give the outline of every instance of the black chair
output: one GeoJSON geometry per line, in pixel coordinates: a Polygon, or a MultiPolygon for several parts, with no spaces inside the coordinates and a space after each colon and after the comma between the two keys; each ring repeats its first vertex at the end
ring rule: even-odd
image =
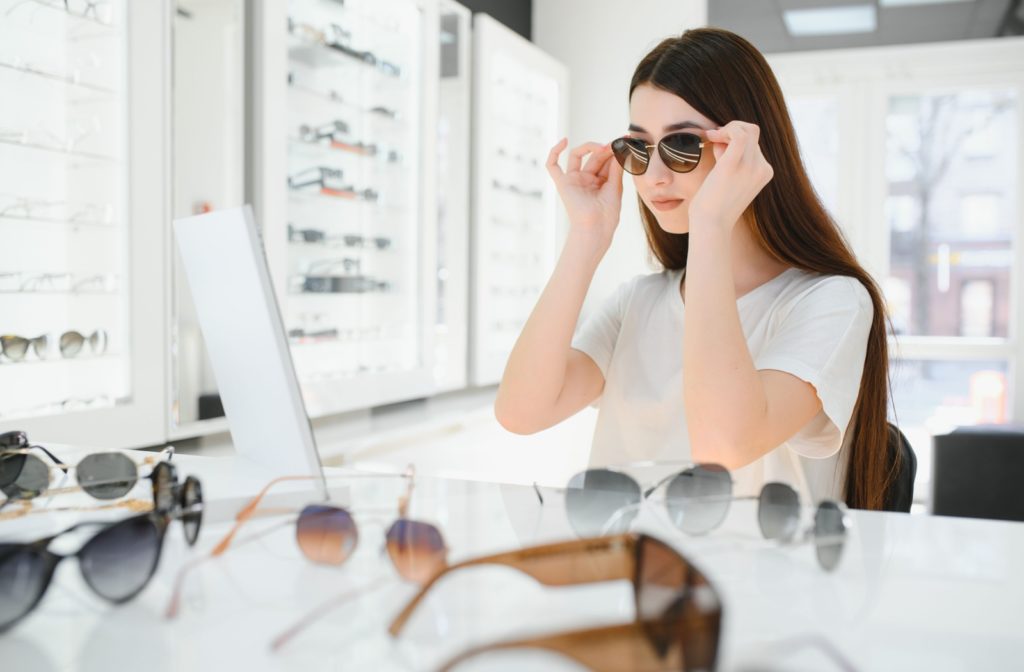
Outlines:
{"type": "Polygon", "coordinates": [[[887,445],[890,464],[894,463],[899,453],[901,459],[899,469],[885,496],[883,510],[909,513],[913,502],[914,486],[917,470],[917,458],[906,436],[893,423],[888,423],[888,440],[887,445]]]}
{"type": "Polygon", "coordinates": [[[933,466],[931,512],[937,515],[1024,521],[1024,426],[988,426],[960,427],[951,433],[933,437],[933,466]]]}

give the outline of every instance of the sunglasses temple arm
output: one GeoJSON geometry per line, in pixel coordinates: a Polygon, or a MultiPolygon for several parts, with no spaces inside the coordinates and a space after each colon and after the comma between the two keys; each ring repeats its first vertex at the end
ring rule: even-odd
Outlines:
{"type": "Polygon", "coordinates": [[[253,516],[262,500],[269,490],[275,485],[282,482],[304,480],[317,480],[319,476],[284,476],[272,480],[259,491],[236,515],[236,522],[229,532],[220,540],[209,554],[214,557],[221,555],[228,550],[234,537],[247,520],[253,516]]]}
{"type": "Polygon", "coordinates": [[[277,652],[296,636],[306,629],[311,625],[342,605],[367,593],[388,585],[389,581],[388,577],[379,577],[378,579],[367,584],[340,594],[320,604],[294,624],[274,638],[270,647],[273,652],[277,652]]]}
{"type": "Polygon", "coordinates": [[[442,577],[462,568],[485,565],[497,565],[509,567],[529,576],[542,585],[551,586],[575,585],[631,578],[636,574],[633,559],[635,536],[626,534],[554,543],[476,558],[443,567],[427,581],[394,620],[387,631],[396,638],[420,602],[435,583],[442,577]],[[588,562],[580,564],[568,561],[577,557],[587,558],[588,562]]]}
{"type": "Polygon", "coordinates": [[[452,565],[446,565],[425,582],[417,593],[406,605],[393,621],[388,630],[392,637],[397,637],[419,604],[435,583],[443,577],[459,569],[472,566],[492,564],[507,565],[518,568],[514,559],[522,554],[521,550],[506,553],[473,559],[452,565]]]}
{"type": "Polygon", "coordinates": [[[68,473],[70,467],[46,448],[40,445],[33,445],[32,448],[37,449],[44,453],[65,475],[68,473]]]}
{"type": "MultiPolygon", "coordinates": [[[[180,599],[185,579],[194,568],[218,556],[212,553],[200,556],[183,565],[175,578],[172,595],[164,614],[165,618],[169,620],[176,618],[180,609],[180,599]]],[[[236,543],[232,548],[238,548],[265,537],[283,527],[292,524],[295,519],[288,519],[280,522],[243,539],[236,543]]]]}
{"type": "MultiPolygon", "coordinates": [[[[279,477],[271,481],[260,490],[236,515],[236,523],[232,528],[218,543],[211,552],[211,555],[216,556],[223,554],[231,544],[232,540],[244,523],[256,513],[260,503],[270,489],[275,485],[282,482],[320,480],[323,476],[296,475],[279,477]]],[[[395,476],[395,474],[340,474],[335,477],[341,479],[347,479],[355,477],[384,477],[395,476]]],[[[406,477],[403,473],[400,477],[406,477]]]]}
{"type": "MultiPolygon", "coordinates": [[[[440,667],[438,672],[448,672],[466,660],[498,650],[537,649],[555,652],[583,665],[595,672],[604,672],[628,668],[627,661],[633,665],[640,663],[640,669],[664,669],[668,661],[660,660],[655,649],[646,643],[646,636],[640,623],[626,624],[565,632],[536,638],[497,642],[474,647],[460,653],[440,667]],[[622,655],[622,646],[626,643],[641,642],[651,661],[638,661],[635,655],[622,655]]],[[[628,648],[635,653],[634,646],[628,648]]]]}

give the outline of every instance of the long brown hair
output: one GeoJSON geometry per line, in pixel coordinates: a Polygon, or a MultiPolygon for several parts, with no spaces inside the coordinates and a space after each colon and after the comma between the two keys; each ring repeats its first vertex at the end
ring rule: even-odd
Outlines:
{"type": "MultiPolygon", "coordinates": [[[[813,273],[848,276],[857,279],[869,293],[874,308],[861,384],[850,427],[850,452],[845,481],[845,496],[848,506],[867,509],[882,509],[887,491],[900,465],[891,463],[888,451],[887,409],[889,385],[886,315],[882,294],[871,276],[861,267],[836,224],[814,191],[799,155],[795,132],[779,84],[762,54],[744,38],[722,29],[700,28],[663,40],[638,64],[630,85],[630,98],[638,85],[649,84],[681,97],[696,110],[720,126],[737,119],[760,126],[760,149],[775,173],[772,179],[753,201],[745,214],[759,243],[774,258],[786,264],[813,273]]],[[[664,232],[646,206],[640,201],[641,218],[652,255],[667,269],[684,269],[687,261],[688,235],[664,232]]]]}

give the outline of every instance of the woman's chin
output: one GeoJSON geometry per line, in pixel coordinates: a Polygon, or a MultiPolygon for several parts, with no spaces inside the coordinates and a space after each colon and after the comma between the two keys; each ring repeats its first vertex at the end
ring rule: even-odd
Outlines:
{"type": "Polygon", "coordinates": [[[671,218],[667,217],[655,217],[660,228],[664,231],[671,234],[687,234],[689,229],[687,217],[675,217],[671,218]]]}

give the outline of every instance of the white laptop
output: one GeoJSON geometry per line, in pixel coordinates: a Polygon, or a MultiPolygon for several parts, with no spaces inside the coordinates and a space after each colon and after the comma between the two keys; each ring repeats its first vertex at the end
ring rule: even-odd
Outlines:
{"type": "Polygon", "coordinates": [[[228,422],[236,454],[271,476],[309,475],[317,477],[312,483],[321,496],[327,497],[322,467],[290,354],[288,342],[270,278],[262,241],[249,205],[174,220],[174,231],[228,422]]]}

